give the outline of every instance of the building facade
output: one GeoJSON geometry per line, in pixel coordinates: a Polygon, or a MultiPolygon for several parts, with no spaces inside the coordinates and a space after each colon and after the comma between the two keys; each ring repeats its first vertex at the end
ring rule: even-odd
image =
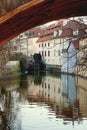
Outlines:
{"type": "Polygon", "coordinates": [[[58,71],[60,69],[62,72],[67,73],[75,73],[77,61],[78,56],[77,53],[79,49],[79,40],[83,35],[82,31],[84,30],[86,26],[84,24],[80,24],[78,21],[74,20],[62,20],[54,24],[48,26],[44,32],[37,41],[37,42],[39,45],[39,52],[42,56],[44,62],[46,63],[47,69],[50,68],[50,70],[54,69],[55,71],[55,67],[58,71]]]}

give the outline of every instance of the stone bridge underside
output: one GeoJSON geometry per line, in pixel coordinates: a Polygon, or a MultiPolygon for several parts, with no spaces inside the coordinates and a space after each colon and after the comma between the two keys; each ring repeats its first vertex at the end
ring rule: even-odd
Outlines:
{"type": "Polygon", "coordinates": [[[4,45],[6,43],[11,39],[23,32],[33,27],[43,24],[47,22],[49,22],[53,20],[57,20],[63,18],[67,18],[77,16],[86,16],[87,14],[87,0],[0,0],[0,46],[4,45]]]}

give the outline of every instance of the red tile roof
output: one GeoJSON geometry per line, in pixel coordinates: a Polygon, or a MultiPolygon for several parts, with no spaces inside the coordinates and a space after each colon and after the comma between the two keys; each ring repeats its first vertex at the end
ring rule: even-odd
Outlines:
{"type": "Polygon", "coordinates": [[[71,21],[68,21],[65,27],[66,28],[70,28],[74,30],[79,29],[83,29],[87,28],[87,25],[83,23],[78,22],[80,21],[73,20],[69,20],[71,21]]]}
{"type": "Polygon", "coordinates": [[[28,31],[26,31],[26,33],[29,37],[30,38],[34,37],[38,37],[42,35],[44,31],[43,29],[35,27],[36,28],[33,28],[28,31]]]}
{"type": "Polygon", "coordinates": [[[62,20],[58,22],[57,22],[54,24],[49,25],[45,31],[43,32],[43,36],[45,36],[49,34],[52,34],[53,36],[54,31],[58,31],[60,27],[61,29],[63,25],[63,20],[62,20]]]}
{"type": "Polygon", "coordinates": [[[78,21],[74,20],[69,20],[71,21],[68,21],[65,27],[66,28],[70,28],[74,30],[75,28],[75,30],[80,28],[81,27],[78,21]]]}
{"type": "Polygon", "coordinates": [[[55,28],[55,23],[50,25],[47,27],[50,29],[55,28]]]}
{"type": "Polygon", "coordinates": [[[85,35],[85,31],[80,30],[83,28],[83,30],[87,28],[87,25],[83,24],[81,24],[77,21],[76,20],[72,20],[68,21],[66,25],[64,27],[63,24],[63,20],[60,20],[60,21],[54,24],[49,25],[45,31],[44,31],[42,35],[44,37],[40,37],[37,41],[37,42],[41,42],[49,40],[52,40],[54,37],[54,31],[57,31],[57,36],[56,34],[55,38],[66,37],[73,37],[73,32],[74,30],[78,30],[78,36],[80,37],[85,35]],[[60,28],[62,31],[62,33],[59,37],[59,32],[60,28]]]}
{"type": "Polygon", "coordinates": [[[53,39],[53,35],[52,34],[50,35],[41,37],[36,41],[38,42],[42,42],[46,41],[51,40],[53,39]]]}
{"type": "Polygon", "coordinates": [[[60,37],[72,37],[73,35],[73,33],[72,29],[68,28],[61,30],[63,31],[60,37]]]}
{"type": "Polygon", "coordinates": [[[87,33],[85,31],[81,30],[79,30],[78,35],[79,37],[84,36],[86,35],[87,37],[87,33]]]}
{"type": "Polygon", "coordinates": [[[63,27],[63,20],[59,20],[59,23],[58,21],[56,25],[59,26],[63,27]]]}
{"type": "Polygon", "coordinates": [[[55,31],[53,30],[47,30],[42,34],[45,36],[49,34],[51,34],[55,31]]]}

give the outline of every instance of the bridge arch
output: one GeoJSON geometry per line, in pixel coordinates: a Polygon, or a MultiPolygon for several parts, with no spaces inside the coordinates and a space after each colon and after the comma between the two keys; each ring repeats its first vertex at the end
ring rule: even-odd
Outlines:
{"type": "Polygon", "coordinates": [[[6,43],[11,39],[23,32],[33,27],[43,24],[47,22],[49,22],[53,20],[57,20],[62,18],[66,18],[78,16],[86,16],[87,14],[87,1],[85,0],[69,0],[65,1],[61,0],[26,0],[12,0],[14,1],[8,0],[1,0],[0,4],[1,8],[0,13],[1,11],[0,24],[0,46],[4,45],[6,43]]]}

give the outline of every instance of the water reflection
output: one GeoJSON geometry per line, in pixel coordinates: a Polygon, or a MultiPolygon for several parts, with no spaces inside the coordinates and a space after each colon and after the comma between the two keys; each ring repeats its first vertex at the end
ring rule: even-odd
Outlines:
{"type": "Polygon", "coordinates": [[[64,130],[68,129],[70,130],[74,129],[76,130],[81,129],[86,130],[87,128],[87,90],[86,85],[87,81],[86,80],[81,78],[82,77],[75,77],[67,75],[59,75],[61,76],[50,74],[48,73],[43,75],[38,73],[30,75],[24,75],[18,78],[12,80],[6,81],[0,81],[0,129],[3,130],[30,130],[28,129],[35,130],[45,130],[43,129],[51,130],[55,130],[60,129],[64,130]]]}

